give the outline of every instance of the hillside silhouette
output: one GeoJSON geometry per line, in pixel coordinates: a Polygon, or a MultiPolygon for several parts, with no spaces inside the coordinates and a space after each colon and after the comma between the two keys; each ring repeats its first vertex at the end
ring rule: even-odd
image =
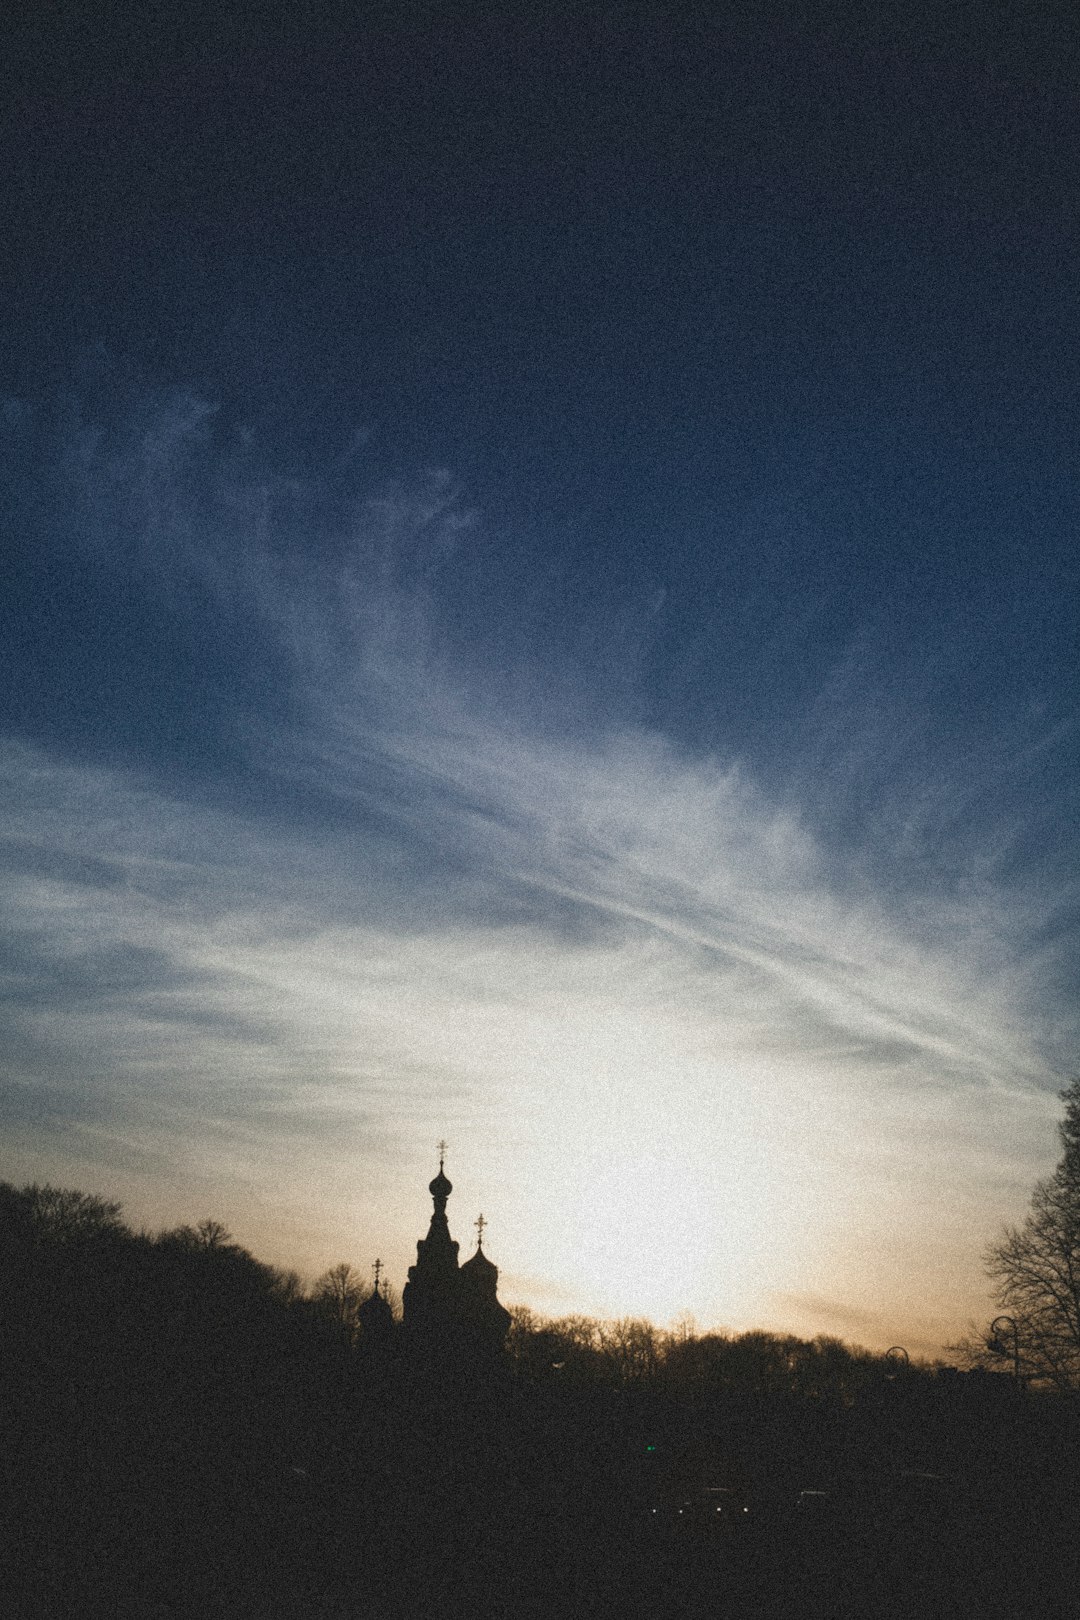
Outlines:
{"type": "Polygon", "coordinates": [[[518,1307],[498,1356],[417,1354],[394,1308],[364,1313],[377,1291],[344,1262],[310,1287],[251,1256],[214,1220],[150,1235],[129,1229],[117,1204],[76,1191],[0,1184],[0,1385],[3,1614],[11,1616],[340,1616],[637,1614],[961,1614],[1004,1602],[1015,1615],[1068,1614],[1057,1594],[1078,1590],[1077,1398],[1029,1391],[1006,1375],[915,1366],[825,1338],[662,1330],[645,1321],[546,1320],[518,1307]]]}

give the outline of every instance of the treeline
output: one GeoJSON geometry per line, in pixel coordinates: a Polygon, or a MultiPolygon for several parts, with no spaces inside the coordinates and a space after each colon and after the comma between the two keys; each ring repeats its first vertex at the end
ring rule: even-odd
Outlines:
{"type": "MultiPolygon", "coordinates": [[[[181,1390],[222,1391],[239,1382],[249,1396],[261,1390],[280,1400],[274,1369],[287,1361],[294,1386],[308,1360],[319,1378],[334,1355],[346,1349],[362,1364],[368,1360],[360,1307],[373,1286],[344,1261],[330,1268],[307,1288],[297,1274],[263,1264],[235,1242],[222,1224],[210,1219],[148,1235],[124,1224],[120,1205],[80,1191],[0,1183],[0,1343],[8,1370],[32,1366],[40,1384],[70,1389],[120,1376],[131,1389],[145,1377],[181,1390]]],[[[732,1392],[849,1401],[899,1371],[894,1361],[826,1335],[811,1340],[763,1331],[697,1333],[690,1325],[667,1331],[644,1319],[601,1320],[579,1315],[550,1320],[517,1305],[507,1343],[507,1370],[521,1381],[732,1392]]],[[[928,1369],[903,1367],[906,1378],[926,1376],[928,1369]]],[[[400,1300],[386,1292],[395,1317],[400,1322],[400,1300]]]]}
{"type": "MultiPolygon", "coordinates": [[[[306,1288],[297,1277],[257,1261],[212,1220],[151,1235],[128,1228],[117,1204],[75,1191],[0,1184],[0,1581],[5,1616],[298,1616],[309,1614],[402,1616],[432,1612],[433,1592],[441,1614],[544,1616],[639,1612],[641,1592],[674,1577],[638,1535],[652,1493],[717,1474],[788,1499],[816,1485],[862,1493],[855,1481],[905,1467],[947,1467],[991,1483],[988,1501],[1041,1491],[1031,1523],[1047,1526],[1055,1547],[1072,1545],[1075,1433],[1046,1402],[1011,1400],[1011,1380],[983,1374],[995,1398],[968,1401],[935,1369],[908,1367],[829,1338],[661,1330],[642,1320],[544,1319],[517,1308],[499,1368],[439,1367],[412,1358],[399,1322],[368,1337],[361,1308],[372,1287],[344,1262],[306,1288]],[[1038,1404],[1046,1418],[1019,1417],[1038,1404]]],[[[761,1551],[769,1580],[784,1568],[775,1536],[761,1551]]],[[[876,1612],[862,1590],[852,1613],[876,1612]]],[[[798,1585],[806,1575],[800,1563],[783,1576],[798,1585]]]]}
{"type": "Polygon", "coordinates": [[[645,1319],[598,1320],[580,1315],[546,1320],[524,1307],[514,1307],[507,1349],[513,1369],[521,1377],[537,1379],[553,1376],[566,1382],[611,1384],[674,1394],[740,1393],[763,1398],[788,1397],[849,1402],[886,1379],[928,1377],[932,1369],[906,1364],[899,1368],[895,1361],[827,1335],[808,1340],[793,1335],[754,1330],[737,1334],[716,1331],[699,1334],[690,1326],[664,1331],[645,1319]]]}
{"type": "Polygon", "coordinates": [[[212,1220],[149,1235],[124,1224],[119,1205],[78,1191],[0,1184],[0,1556],[0,1592],[10,1594],[4,1614],[169,1613],[173,1595],[187,1592],[191,1611],[249,1613],[246,1593],[260,1572],[306,1569],[319,1537],[305,1548],[296,1498],[304,1483],[356,1444],[346,1409],[346,1366],[349,1356],[332,1303],[321,1289],[305,1290],[296,1277],[259,1262],[212,1220]]]}

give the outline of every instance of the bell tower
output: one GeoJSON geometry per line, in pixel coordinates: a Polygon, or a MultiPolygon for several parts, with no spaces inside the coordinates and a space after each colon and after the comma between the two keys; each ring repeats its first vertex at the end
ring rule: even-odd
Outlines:
{"type": "Polygon", "coordinates": [[[459,1296],[458,1244],[451,1238],[446,1213],[446,1206],[453,1187],[444,1170],[447,1144],[442,1140],[438,1145],[439,1157],[438,1173],[429,1185],[434,1207],[426,1238],[417,1241],[417,1263],[409,1268],[407,1282],[403,1291],[404,1324],[412,1337],[434,1340],[453,1331],[459,1296]]]}
{"type": "Polygon", "coordinates": [[[477,1221],[478,1240],[475,1254],[459,1268],[459,1245],[451,1237],[445,1209],[453,1187],[445,1173],[446,1142],[438,1143],[439,1171],[429,1185],[434,1207],[427,1235],[417,1243],[417,1263],[410,1268],[403,1293],[404,1325],[409,1343],[429,1360],[448,1370],[456,1366],[464,1374],[501,1352],[510,1324],[510,1315],[497,1299],[498,1270],[482,1251],[482,1239],[486,1222],[482,1214],[477,1221]]]}

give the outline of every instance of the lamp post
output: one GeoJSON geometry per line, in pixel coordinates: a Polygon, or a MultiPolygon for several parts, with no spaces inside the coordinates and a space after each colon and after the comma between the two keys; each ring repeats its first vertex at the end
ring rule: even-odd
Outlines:
{"type": "Polygon", "coordinates": [[[884,1354],[884,1361],[889,1369],[885,1376],[894,1379],[901,1370],[906,1370],[910,1364],[910,1357],[905,1347],[897,1345],[889,1348],[884,1354]]]}
{"type": "Polygon", "coordinates": [[[1012,1351],[1014,1382],[1015,1388],[1018,1394],[1021,1388],[1020,1375],[1020,1357],[1018,1324],[1015,1319],[1008,1315],[1000,1315],[990,1325],[990,1336],[986,1344],[992,1354],[1003,1356],[1009,1354],[1004,1338],[1005,1333],[1010,1333],[1012,1338],[1012,1351]]]}

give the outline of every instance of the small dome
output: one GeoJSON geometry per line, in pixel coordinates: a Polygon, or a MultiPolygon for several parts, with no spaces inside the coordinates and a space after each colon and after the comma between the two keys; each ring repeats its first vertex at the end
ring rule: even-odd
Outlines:
{"type": "Polygon", "coordinates": [[[357,1316],[366,1337],[378,1336],[393,1327],[393,1313],[388,1301],[379,1292],[374,1292],[358,1306],[357,1316]]]}
{"type": "Polygon", "coordinates": [[[489,1260],[479,1246],[472,1257],[462,1265],[461,1270],[481,1274],[493,1273],[497,1272],[497,1267],[489,1260]]]}
{"type": "Polygon", "coordinates": [[[446,1200],[452,1191],[452,1184],[440,1168],[439,1174],[429,1183],[429,1191],[434,1199],[446,1200]]]}

